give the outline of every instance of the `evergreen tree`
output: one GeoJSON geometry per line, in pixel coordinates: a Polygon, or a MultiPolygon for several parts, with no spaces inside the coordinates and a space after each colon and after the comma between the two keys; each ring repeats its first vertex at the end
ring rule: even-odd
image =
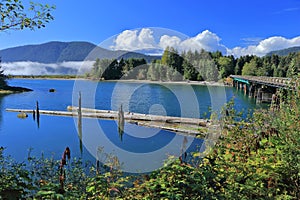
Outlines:
{"type": "Polygon", "coordinates": [[[183,74],[184,78],[184,79],[189,80],[195,81],[197,78],[197,72],[195,68],[188,60],[184,59],[183,64],[184,76],[183,74]]]}
{"type": "Polygon", "coordinates": [[[292,60],[289,66],[288,67],[287,73],[287,77],[293,77],[299,73],[300,69],[300,53],[298,53],[292,60]]]}
{"type": "Polygon", "coordinates": [[[219,73],[214,61],[210,59],[206,59],[208,60],[205,60],[205,80],[208,81],[217,81],[219,76],[219,73]]]}
{"type": "Polygon", "coordinates": [[[225,78],[232,74],[234,74],[234,58],[232,57],[219,57],[217,60],[219,72],[219,77],[220,75],[219,79],[225,78]]]}
{"type": "Polygon", "coordinates": [[[242,75],[245,76],[247,75],[252,76],[256,76],[257,64],[255,60],[256,59],[253,59],[249,62],[245,63],[245,64],[242,70],[242,75]]]}
{"type": "Polygon", "coordinates": [[[160,80],[160,71],[159,66],[160,64],[158,60],[156,60],[152,62],[149,67],[147,73],[147,80],[156,81],[160,80]]]}

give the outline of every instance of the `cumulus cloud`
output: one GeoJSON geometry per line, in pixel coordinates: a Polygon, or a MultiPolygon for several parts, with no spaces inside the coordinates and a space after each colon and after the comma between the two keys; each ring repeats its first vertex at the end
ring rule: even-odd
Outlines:
{"type": "Polygon", "coordinates": [[[244,38],[240,39],[248,46],[244,47],[238,46],[232,49],[228,48],[221,43],[221,38],[216,34],[208,30],[205,30],[193,37],[183,39],[177,35],[171,35],[170,33],[162,35],[157,38],[154,37],[154,32],[149,28],[144,28],[139,31],[137,30],[126,30],[116,37],[113,46],[111,46],[112,49],[117,50],[139,51],[147,49],[158,49],[163,50],[167,47],[173,47],[180,52],[190,50],[194,51],[203,49],[207,51],[221,51],[225,55],[233,55],[237,57],[245,55],[252,55],[263,56],[271,51],[278,50],[295,46],[300,46],[300,36],[290,39],[285,38],[280,36],[276,36],[263,39],[258,37],[248,38],[244,38]]]}
{"type": "Polygon", "coordinates": [[[197,35],[197,36],[182,40],[178,37],[174,36],[163,35],[160,39],[159,46],[163,49],[164,49],[168,46],[173,47],[179,51],[179,52],[192,50],[191,51],[199,50],[203,49],[207,51],[216,51],[218,50],[224,53],[226,53],[226,47],[220,43],[221,39],[215,34],[207,30],[205,30],[197,35]]]}
{"type": "Polygon", "coordinates": [[[171,47],[178,49],[180,46],[180,45],[182,42],[180,38],[175,36],[163,35],[162,37],[161,35],[160,41],[158,46],[163,49],[166,49],[168,46],[171,47]]]}
{"type": "Polygon", "coordinates": [[[92,61],[76,62],[65,62],[52,64],[48,64],[35,62],[23,61],[25,62],[16,62],[2,63],[2,67],[6,75],[49,75],[78,74],[82,74],[88,71],[92,68],[94,62],[92,61]]]}
{"type": "Polygon", "coordinates": [[[196,50],[203,49],[207,51],[221,51],[222,53],[226,53],[226,47],[220,43],[221,39],[214,33],[211,32],[207,30],[204,31],[200,33],[196,36],[183,41],[182,43],[183,49],[188,50],[196,50]]]}
{"type": "Polygon", "coordinates": [[[279,50],[295,46],[300,46],[300,36],[290,39],[285,38],[280,36],[274,36],[260,41],[258,45],[251,45],[247,47],[244,48],[240,47],[236,47],[232,49],[228,49],[228,53],[237,57],[244,55],[252,55],[263,56],[271,51],[279,50]]]}
{"type": "Polygon", "coordinates": [[[226,54],[226,47],[220,43],[221,40],[216,34],[206,30],[198,34],[197,36],[186,39],[182,39],[176,35],[161,35],[156,41],[153,32],[150,28],[144,28],[139,31],[137,30],[126,30],[119,34],[114,41],[114,45],[111,46],[111,49],[118,50],[138,51],[145,49],[164,49],[169,46],[169,47],[173,47],[179,51],[179,52],[191,50],[193,51],[198,50],[198,51],[202,49],[209,51],[214,51],[218,50],[226,54]]]}
{"type": "Polygon", "coordinates": [[[134,51],[143,49],[147,49],[156,48],[155,40],[153,35],[153,31],[152,30],[148,28],[143,28],[145,29],[141,29],[141,31],[135,30],[126,30],[119,34],[114,41],[114,45],[110,47],[115,50],[121,50],[134,51]]]}

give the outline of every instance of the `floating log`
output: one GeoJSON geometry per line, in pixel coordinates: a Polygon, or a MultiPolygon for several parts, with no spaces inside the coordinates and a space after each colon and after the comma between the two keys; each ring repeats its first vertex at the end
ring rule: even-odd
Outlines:
{"type": "MultiPolygon", "coordinates": [[[[178,133],[182,133],[190,135],[205,135],[205,133],[201,133],[199,130],[200,127],[204,128],[208,128],[210,126],[211,122],[205,119],[189,118],[175,117],[167,116],[163,116],[144,114],[128,112],[124,112],[124,120],[128,121],[129,123],[133,123],[138,125],[156,128],[167,130],[178,133]]],[[[107,119],[118,120],[119,111],[104,110],[98,110],[94,109],[84,108],[79,109],[79,107],[72,106],[68,106],[68,111],[59,111],[43,110],[39,110],[39,114],[49,115],[78,117],[78,113],[84,118],[92,118],[107,119]],[[81,112],[77,111],[81,110],[81,112]]],[[[6,111],[11,112],[18,112],[33,113],[33,110],[15,109],[6,109],[6,111]]]]}
{"type": "MultiPolygon", "coordinates": [[[[206,119],[192,118],[179,117],[165,116],[154,115],[148,114],[144,114],[129,112],[124,112],[124,119],[126,120],[130,120],[135,121],[133,120],[142,121],[148,121],[161,122],[175,124],[175,123],[180,124],[186,124],[195,125],[199,126],[206,127],[207,123],[210,123],[210,121],[206,119]]],[[[104,117],[117,119],[118,113],[120,112],[116,111],[106,110],[102,110],[86,108],[81,108],[83,113],[87,114],[103,116],[104,117]]],[[[68,106],[67,108],[69,111],[76,112],[79,108],[75,106],[68,106]]]]}
{"type": "MultiPolygon", "coordinates": [[[[186,124],[196,125],[205,127],[207,123],[211,121],[204,119],[191,118],[177,117],[165,116],[142,114],[138,113],[126,112],[124,114],[124,119],[126,120],[130,120],[135,121],[133,120],[142,121],[155,121],[167,123],[186,124]]],[[[117,119],[118,117],[118,111],[102,110],[94,110],[97,112],[86,112],[86,108],[82,108],[82,117],[101,118],[113,119],[117,119]]],[[[57,111],[43,110],[39,110],[39,114],[53,115],[68,116],[77,116],[78,114],[78,107],[72,107],[74,112],[68,111],[57,111]]],[[[33,113],[33,111],[31,110],[19,109],[6,109],[6,111],[11,112],[20,112],[33,113]]]]}
{"type": "MultiPolygon", "coordinates": [[[[77,116],[75,115],[74,114],[74,113],[66,111],[57,111],[43,110],[39,110],[39,114],[50,115],[66,116],[77,116]]],[[[32,110],[20,109],[6,109],[7,112],[20,112],[31,113],[36,112],[32,110]]]]}

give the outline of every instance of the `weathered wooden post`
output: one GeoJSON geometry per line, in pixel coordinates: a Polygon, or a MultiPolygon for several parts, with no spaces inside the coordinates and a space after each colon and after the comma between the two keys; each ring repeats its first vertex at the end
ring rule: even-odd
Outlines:
{"type": "Polygon", "coordinates": [[[248,94],[249,98],[253,97],[253,86],[254,85],[250,84],[249,89],[249,93],[248,94]]]}
{"type": "Polygon", "coordinates": [[[262,88],[259,88],[257,94],[256,104],[257,103],[261,103],[262,101],[262,88]]]}
{"type": "Polygon", "coordinates": [[[244,91],[244,94],[247,95],[247,84],[244,84],[244,89],[243,87],[244,91]]]}

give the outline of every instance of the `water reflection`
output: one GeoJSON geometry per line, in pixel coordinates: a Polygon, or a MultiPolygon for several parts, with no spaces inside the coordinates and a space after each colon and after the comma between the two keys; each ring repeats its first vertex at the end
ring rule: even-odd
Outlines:
{"type": "Polygon", "coordinates": [[[118,114],[118,132],[121,143],[123,140],[124,129],[125,123],[124,114],[123,109],[121,104],[118,114]]]}
{"type": "Polygon", "coordinates": [[[186,135],[185,137],[184,135],[183,140],[180,153],[180,158],[179,156],[181,163],[185,163],[187,158],[187,151],[186,153],[187,149],[188,139],[186,135]]]}
{"type": "Polygon", "coordinates": [[[37,100],[36,103],[36,116],[38,129],[40,126],[40,117],[39,108],[39,104],[37,100]]]}
{"type": "Polygon", "coordinates": [[[79,144],[81,156],[82,156],[83,151],[82,136],[82,108],[81,110],[82,103],[81,96],[81,92],[79,92],[78,107],[79,105],[78,112],[78,130],[79,144]]]}
{"type": "Polygon", "coordinates": [[[2,121],[2,110],[3,112],[2,106],[2,102],[5,95],[0,95],[0,131],[1,129],[2,125],[1,127],[2,121]]]}

